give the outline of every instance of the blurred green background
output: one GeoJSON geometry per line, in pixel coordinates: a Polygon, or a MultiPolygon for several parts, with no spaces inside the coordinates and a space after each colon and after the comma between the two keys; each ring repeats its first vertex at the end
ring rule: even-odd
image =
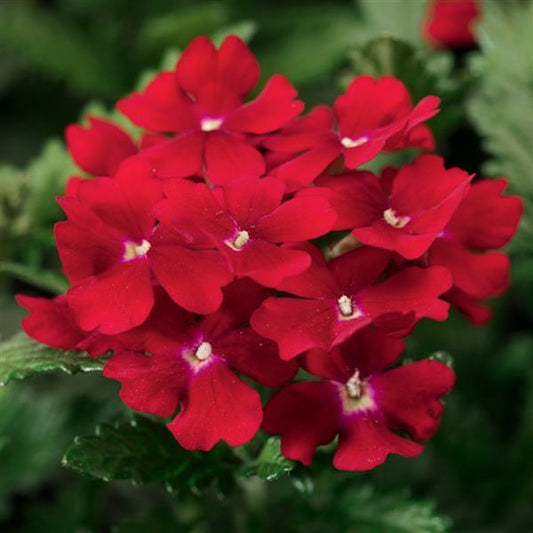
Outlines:
{"type": "MultiPolygon", "coordinates": [[[[321,101],[331,103],[355,74],[395,74],[407,84],[415,99],[433,93],[443,98],[442,111],[430,124],[436,134],[438,150],[449,163],[487,177],[505,175],[510,179],[510,191],[523,197],[527,207],[519,234],[509,250],[513,260],[513,285],[506,295],[492,304],[495,319],[485,327],[474,327],[454,311],[449,322],[421,324],[409,340],[407,356],[416,359],[441,349],[452,355],[458,380],[440,430],[421,457],[412,461],[393,457],[372,473],[340,474],[329,465],[327,453],[318,454],[316,464],[275,481],[243,480],[227,489],[167,491],[160,483],[135,487],[126,481],[106,482],[82,478],[61,467],[61,458],[76,434],[91,434],[95,425],[126,415],[113,384],[97,374],[41,376],[0,389],[0,527],[5,531],[38,532],[135,531],[207,531],[404,532],[533,532],[533,218],[533,2],[529,0],[484,0],[483,17],[476,29],[480,47],[458,52],[431,49],[419,36],[427,0],[337,0],[333,1],[159,0],[3,0],[0,4],[0,180],[0,293],[2,337],[15,333],[23,313],[12,300],[15,293],[53,295],[65,288],[53,244],[52,225],[61,215],[54,201],[74,168],[62,142],[63,129],[87,111],[116,119],[113,103],[162,68],[171,68],[183,47],[197,34],[208,34],[218,41],[231,32],[247,40],[262,65],[263,79],[277,71],[290,77],[309,107],[321,101]]],[[[412,152],[379,159],[373,166],[407,161],[412,152]]]]}

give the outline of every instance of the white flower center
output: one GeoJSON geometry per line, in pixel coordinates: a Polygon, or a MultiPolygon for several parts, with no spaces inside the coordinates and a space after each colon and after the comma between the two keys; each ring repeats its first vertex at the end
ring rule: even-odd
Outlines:
{"type": "Polygon", "coordinates": [[[125,261],[130,261],[137,258],[145,256],[149,252],[151,245],[149,241],[143,240],[140,245],[135,242],[131,241],[125,242],[124,247],[124,253],[123,257],[125,261]]]}
{"type": "Polygon", "coordinates": [[[249,233],[245,230],[239,231],[234,239],[225,241],[225,244],[231,248],[236,251],[240,250],[249,242],[250,238],[249,233]]]}
{"type": "Polygon", "coordinates": [[[205,132],[209,132],[219,130],[223,122],[223,118],[203,118],[200,123],[201,127],[201,130],[205,132]]]}
{"type": "Polygon", "coordinates": [[[360,309],[355,305],[350,297],[346,295],[342,295],[337,301],[339,312],[339,318],[342,320],[349,320],[361,317],[363,313],[362,313],[360,309]]]}
{"type": "Polygon", "coordinates": [[[358,399],[361,397],[363,391],[362,382],[360,378],[359,370],[357,369],[345,385],[349,398],[358,399]]]}
{"type": "Polygon", "coordinates": [[[210,357],[212,353],[212,346],[209,342],[205,342],[205,341],[200,344],[196,350],[194,355],[198,360],[203,361],[210,357]]]}
{"type": "Polygon", "coordinates": [[[370,139],[366,136],[361,136],[361,137],[354,139],[353,139],[349,137],[343,137],[340,142],[344,147],[349,149],[357,147],[366,143],[370,139]]]}
{"type": "Polygon", "coordinates": [[[386,222],[390,225],[394,227],[399,229],[405,227],[410,221],[412,217],[406,216],[398,215],[391,207],[383,212],[383,217],[386,222]]]}

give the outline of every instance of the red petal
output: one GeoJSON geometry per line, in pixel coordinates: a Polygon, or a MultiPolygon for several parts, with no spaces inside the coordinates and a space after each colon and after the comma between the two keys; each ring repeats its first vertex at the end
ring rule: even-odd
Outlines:
{"type": "Polygon", "coordinates": [[[470,321],[475,325],[483,325],[490,321],[492,314],[490,307],[483,305],[479,301],[463,292],[458,289],[452,289],[446,293],[445,298],[467,316],[470,321]]]}
{"type": "Polygon", "coordinates": [[[72,311],[68,306],[66,296],[60,296],[53,299],[37,298],[20,295],[16,296],[17,303],[27,309],[30,313],[21,323],[23,329],[29,336],[41,343],[60,349],[87,349],[91,355],[100,355],[109,349],[109,339],[95,333],[89,333],[80,329],[76,323],[72,311]]]}
{"type": "Polygon", "coordinates": [[[90,276],[98,274],[104,271],[121,260],[124,254],[124,244],[125,236],[113,228],[106,225],[75,198],[63,198],[58,201],[68,217],[68,221],[56,223],[54,230],[57,246],[64,272],[72,283],[76,283],[90,276]]]}
{"type": "MultiPolygon", "coordinates": [[[[171,180],[165,183],[165,190],[166,198],[158,203],[156,210],[157,216],[162,223],[175,226],[179,230],[184,219],[188,219],[198,228],[219,240],[229,239],[235,231],[235,224],[229,215],[225,213],[212,192],[205,183],[196,183],[186,180],[171,180]]],[[[191,242],[196,240],[197,236],[191,235],[191,242]]]]}
{"type": "Polygon", "coordinates": [[[271,213],[279,207],[281,203],[284,191],[284,185],[281,181],[270,178],[259,179],[250,177],[235,180],[227,184],[224,188],[224,201],[227,209],[238,225],[242,228],[248,228],[256,224],[258,220],[271,213]]]}
{"type": "Polygon", "coordinates": [[[157,177],[162,178],[187,177],[201,174],[203,162],[204,142],[204,136],[198,132],[193,133],[186,133],[175,138],[160,142],[149,148],[143,150],[142,154],[149,162],[157,177]]]}
{"type": "Polygon", "coordinates": [[[506,245],[515,233],[523,211],[523,202],[518,196],[500,196],[508,182],[504,179],[494,179],[492,180],[483,180],[473,183],[467,195],[461,203],[446,228],[446,233],[451,235],[470,247],[485,249],[496,249],[506,245]]]}
{"type": "Polygon", "coordinates": [[[313,195],[323,196],[329,200],[337,215],[337,219],[332,229],[337,230],[352,229],[371,224],[373,220],[382,216],[384,211],[387,207],[386,198],[378,177],[368,171],[356,171],[336,176],[324,176],[318,180],[315,187],[303,189],[298,195],[313,195]]]}
{"type": "Polygon", "coordinates": [[[152,245],[149,255],[155,275],[170,297],[177,303],[189,311],[204,314],[216,311],[222,302],[222,293],[221,288],[232,280],[233,276],[230,272],[226,261],[218,251],[213,250],[195,249],[187,247],[179,235],[170,226],[159,226],[151,241],[152,245]]]}
{"type": "Polygon", "coordinates": [[[77,322],[83,330],[89,331],[98,328],[101,333],[112,335],[125,331],[139,325],[147,318],[154,303],[153,292],[151,284],[149,267],[146,259],[136,259],[131,261],[117,264],[98,276],[88,278],[78,285],[70,289],[68,293],[68,303],[74,314],[77,322]]]}
{"type": "Polygon", "coordinates": [[[367,247],[362,247],[346,253],[331,261],[329,267],[341,290],[341,294],[351,296],[374,283],[386,269],[391,259],[391,254],[383,250],[367,247]]]}
{"type": "MultiPolygon", "coordinates": [[[[401,214],[412,215],[419,212],[433,209],[440,206],[443,202],[458,194],[461,198],[473,176],[458,168],[445,169],[444,161],[441,157],[431,154],[420,155],[412,164],[405,165],[398,171],[393,184],[392,194],[390,200],[390,206],[401,214]]],[[[448,221],[455,209],[455,205],[453,209],[449,214],[448,221]]]]}
{"type": "Polygon", "coordinates": [[[105,377],[119,381],[122,385],[120,392],[120,398],[130,408],[146,413],[164,417],[173,415],[176,410],[179,399],[183,395],[188,376],[188,368],[181,358],[174,355],[167,355],[155,354],[148,356],[138,352],[124,351],[114,355],[106,364],[103,371],[105,377]]]}
{"type": "Polygon", "coordinates": [[[89,127],[85,128],[76,124],[67,127],[65,133],[66,140],[69,151],[77,165],[88,173],[101,176],[112,176],[116,171],[120,163],[126,158],[136,153],[137,149],[128,135],[120,128],[110,122],[89,116],[89,127]]]}
{"type": "Polygon", "coordinates": [[[402,438],[390,431],[380,416],[372,415],[358,415],[345,418],[338,445],[332,462],[336,469],[348,471],[364,471],[372,469],[385,461],[389,453],[394,453],[406,457],[413,457],[419,455],[423,450],[422,446],[402,438]]]}
{"type": "Polygon", "coordinates": [[[161,183],[154,178],[149,164],[143,159],[139,157],[134,157],[124,162],[114,178],[98,178],[83,181],[78,187],[77,196],[80,201],[91,209],[106,225],[117,229],[130,240],[136,240],[141,241],[150,235],[155,225],[154,205],[161,199],[162,193],[161,183]]]}
{"type": "Polygon", "coordinates": [[[340,150],[337,143],[327,142],[319,144],[310,150],[287,161],[273,168],[268,174],[273,177],[282,180],[286,183],[287,192],[292,192],[300,189],[309,184],[327,168],[340,154],[340,150]]]}
{"type": "Polygon", "coordinates": [[[188,450],[209,450],[221,440],[232,446],[240,446],[249,441],[258,430],[262,420],[261,400],[257,392],[241,380],[219,360],[217,360],[191,377],[186,395],[183,400],[181,413],[167,426],[180,444],[188,450]]]}
{"type": "Polygon", "coordinates": [[[265,169],[265,164],[262,155],[251,144],[240,138],[235,136],[220,132],[212,132],[207,135],[205,154],[206,172],[207,177],[215,184],[223,184],[237,178],[245,176],[259,176],[263,174],[265,169]]]}
{"type": "Polygon", "coordinates": [[[213,351],[224,358],[230,367],[253,379],[259,383],[271,387],[277,387],[292,379],[298,370],[297,361],[288,362],[280,360],[276,344],[261,337],[249,328],[240,328],[232,330],[213,341],[213,351]]]}
{"type": "Polygon", "coordinates": [[[284,249],[300,250],[304,251],[311,256],[312,261],[310,267],[296,276],[284,278],[276,287],[280,290],[298,296],[309,298],[337,298],[342,294],[336,280],[328,268],[321,250],[310,243],[297,243],[299,244],[283,245],[284,249]]]}
{"type": "Polygon", "coordinates": [[[318,347],[329,349],[335,337],[334,328],[336,317],[336,310],[334,304],[331,300],[304,300],[288,298],[268,298],[251,317],[251,325],[259,334],[278,343],[280,352],[280,357],[285,360],[293,358],[311,348],[318,347]]]}
{"type": "Polygon", "coordinates": [[[424,235],[411,234],[403,229],[396,228],[390,225],[382,219],[374,221],[371,226],[356,228],[351,232],[358,240],[367,245],[385,249],[386,250],[395,251],[407,259],[415,259],[422,256],[428,249],[434,241],[438,232],[434,232],[424,235]]]}
{"type": "Polygon", "coordinates": [[[257,240],[253,240],[239,251],[233,251],[228,248],[227,254],[232,264],[236,274],[240,276],[248,276],[257,282],[268,287],[276,287],[287,277],[296,275],[302,272],[308,268],[310,264],[310,258],[307,253],[296,250],[292,250],[280,247],[267,241],[257,240]]]}
{"type": "Polygon", "coordinates": [[[459,243],[446,239],[437,239],[430,249],[428,261],[432,265],[440,265],[446,267],[452,274],[454,286],[475,298],[482,299],[502,294],[508,288],[510,281],[510,260],[506,254],[498,252],[488,252],[481,254],[472,253],[459,243]]]}
{"type": "Polygon", "coordinates": [[[364,289],[357,294],[357,299],[365,313],[374,319],[387,313],[407,313],[411,311],[415,311],[417,318],[427,317],[436,320],[445,320],[448,315],[448,304],[437,298],[451,287],[451,276],[445,268],[435,266],[425,269],[410,267],[394,275],[385,281],[373,287],[364,289]]]}
{"type": "Polygon", "coordinates": [[[442,363],[432,360],[425,360],[402,366],[373,377],[371,381],[372,387],[375,392],[380,406],[386,414],[388,421],[396,428],[407,431],[414,440],[421,441],[429,439],[436,431],[443,412],[443,406],[439,399],[450,392],[453,387],[455,380],[453,371],[442,363]]]}
{"type": "Polygon", "coordinates": [[[194,114],[193,104],[180,88],[174,73],[164,72],[155,77],[143,92],[134,92],[130,96],[120,100],[117,105],[118,110],[128,117],[133,123],[145,129],[160,132],[182,132],[198,127],[198,121],[194,114]]]}
{"type": "Polygon", "coordinates": [[[291,459],[299,461],[306,465],[310,465],[316,448],[320,445],[327,444],[333,440],[338,431],[341,412],[340,399],[336,388],[333,384],[325,382],[302,382],[288,385],[271,398],[265,408],[263,428],[268,434],[280,434],[282,439],[281,448],[283,455],[291,459]]]}
{"type": "Polygon", "coordinates": [[[275,211],[259,220],[256,228],[257,234],[263,238],[272,242],[296,242],[320,237],[330,231],[335,221],[336,216],[330,204],[325,198],[313,197],[298,197],[289,200],[280,205],[275,211]]]}
{"type": "Polygon", "coordinates": [[[294,99],[298,93],[289,81],[282,75],[276,74],[270,78],[261,92],[256,99],[232,111],[224,122],[224,126],[230,130],[234,131],[258,134],[262,134],[274,131],[282,127],[299,114],[305,105],[300,101],[294,99]]]}
{"type": "Polygon", "coordinates": [[[375,327],[366,327],[357,332],[346,341],[332,349],[329,353],[318,349],[312,350],[305,354],[304,363],[305,369],[318,376],[344,383],[352,376],[357,368],[363,378],[381,371],[395,362],[404,350],[405,344],[403,340],[390,337],[375,327]]]}

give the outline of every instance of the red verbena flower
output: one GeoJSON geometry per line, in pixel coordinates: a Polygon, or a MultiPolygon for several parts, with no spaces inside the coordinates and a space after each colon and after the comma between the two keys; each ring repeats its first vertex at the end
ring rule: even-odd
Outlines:
{"type": "Polygon", "coordinates": [[[129,407],[143,412],[165,417],[172,416],[180,404],[180,412],[168,427],[183,447],[195,450],[210,450],[220,439],[233,446],[242,445],[253,437],[261,424],[262,412],[260,395],[233,372],[239,372],[267,386],[274,387],[290,380],[296,372],[297,364],[280,361],[275,344],[262,338],[249,328],[241,326],[255,305],[258,292],[246,279],[238,282],[226,295],[225,304],[218,312],[197,319],[174,304],[163,291],[158,291],[156,304],[145,324],[120,336],[124,346],[131,346],[137,351],[119,350],[104,367],[104,375],[122,382],[120,397],[129,407]]]}
{"type": "Polygon", "coordinates": [[[348,173],[340,176],[326,176],[317,180],[317,187],[302,190],[300,195],[309,196],[324,196],[330,201],[338,216],[333,230],[350,229],[355,238],[365,244],[397,252],[407,259],[416,259],[425,253],[446,225],[469,189],[469,184],[473,176],[457,168],[445,169],[443,159],[435,155],[426,154],[420,156],[412,163],[401,167],[397,172],[388,168],[381,179],[369,172],[348,173]]]}
{"type": "Polygon", "coordinates": [[[193,40],[182,54],[175,71],[159,74],[142,93],[135,93],[119,102],[117,107],[136,124],[150,131],[174,134],[168,141],[143,151],[160,177],[182,177],[204,175],[214,183],[223,183],[239,176],[264,174],[264,158],[254,145],[256,136],[278,130],[301,112],[303,104],[295,99],[296,91],[286,78],[277,74],[271,77],[255,100],[245,103],[245,96],[258,84],[260,73],[258,63],[245,44],[235,36],[228,36],[218,51],[207,37],[199,37],[193,40]]]}
{"type": "Polygon", "coordinates": [[[475,45],[476,41],[476,37],[473,31],[473,26],[480,16],[480,6],[478,0],[429,0],[427,10],[426,17],[423,22],[422,33],[425,39],[436,46],[452,48],[463,48],[475,45]]]}
{"type": "Polygon", "coordinates": [[[190,226],[176,226],[156,225],[155,206],[162,198],[161,183],[155,179],[147,162],[137,157],[125,161],[114,178],[97,178],[79,183],[76,197],[66,197],[59,201],[68,218],[66,222],[57,223],[55,229],[56,240],[64,271],[73,286],[67,293],[68,302],[80,327],[88,331],[98,328],[103,334],[115,334],[141,324],[147,317],[153,305],[153,278],[157,279],[173,299],[185,308],[198,313],[208,313],[218,309],[222,300],[221,286],[230,282],[233,276],[225,259],[203,235],[190,226]]]}
{"type": "Polygon", "coordinates": [[[450,391],[454,383],[454,372],[442,363],[432,360],[425,360],[386,370],[399,356],[403,348],[403,341],[386,337],[374,328],[365,328],[329,353],[316,349],[306,354],[304,365],[307,370],[325,381],[301,382],[287,385],[271,398],[265,408],[263,427],[267,433],[281,435],[281,449],[284,456],[310,465],[317,446],[330,443],[339,434],[339,442],[332,461],[339,470],[369,470],[384,462],[389,452],[412,458],[422,452],[423,448],[418,442],[429,439],[436,430],[443,412],[443,405],[439,399],[450,391]],[[397,431],[405,431],[413,441],[398,435],[397,431]]]}
{"type": "Polygon", "coordinates": [[[321,252],[309,244],[300,244],[291,248],[305,251],[312,256],[312,265],[300,275],[284,279],[276,288],[302,298],[269,297],[252,316],[251,325],[260,335],[278,342],[281,359],[290,359],[311,348],[319,347],[327,350],[346,339],[358,330],[370,324],[385,315],[414,313],[414,321],[426,316],[438,320],[446,320],[449,306],[437,298],[451,287],[451,278],[446,269],[439,267],[424,269],[413,267],[401,271],[382,282],[375,284],[390,262],[391,254],[382,250],[371,248],[360,248],[336,258],[326,264],[321,252]]]}
{"type": "Polygon", "coordinates": [[[320,237],[330,230],[335,220],[335,214],[325,198],[294,198],[283,202],[284,182],[271,178],[258,179],[249,177],[232,181],[221,189],[211,190],[205,184],[182,180],[171,180],[165,184],[166,199],[158,205],[158,215],[160,220],[168,224],[185,217],[212,239],[231,264],[237,276],[247,276],[264,285],[274,288],[283,278],[300,273],[310,265],[310,257],[306,252],[277,246],[277,243],[292,242],[320,237]]]}
{"type": "Polygon", "coordinates": [[[290,191],[308,184],[329,166],[341,154],[347,168],[354,169],[371,160],[382,150],[395,150],[411,146],[428,148],[433,146],[432,136],[427,128],[420,130],[420,126],[438,112],[439,98],[432,96],[425,97],[413,108],[408,91],[401,81],[390,76],[375,79],[370,76],[361,76],[353,80],[344,95],[337,98],[332,111],[326,106],[319,106],[308,115],[298,120],[278,134],[266,139],[263,144],[269,149],[279,153],[300,154],[269,171],[269,175],[282,179],[290,185],[290,191]]]}

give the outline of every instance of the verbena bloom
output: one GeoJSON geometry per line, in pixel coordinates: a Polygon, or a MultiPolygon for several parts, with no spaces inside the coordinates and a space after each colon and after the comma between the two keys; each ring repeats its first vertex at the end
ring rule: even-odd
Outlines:
{"type": "Polygon", "coordinates": [[[475,45],[476,41],[476,37],[473,30],[475,24],[481,15],[480,2],[477,0],[428,0],[426,16],[423,22],[422,33],[425,39],[437,46],[451,48],[463,48],[475,45]]]}
{"type": "Polygon", "coordinates": [[[323,380],[302,382],[287,385],[271,398],[265,408],[264,430],[268,433],[281,435],[281,450],[285,456],[309,466],[317,446],[330,443],[338,434],[339,440],[333,459],[334,467],[343,470],[368,470],[384,462],[388,454],[393,453],[412,458],[421,453],[423,448],[418,442],[428,440],[436,430],[443,412],[441,397],[450,392],[454,382],[454,372],[442,363],[432,360],[425,360],[390,369],[386,369],[397,360],[403,348],[403,341],[389,338],[373,328],[365,328],[329,353],[317,349],[307,353],[304,365],[307,370],[323,380]],[[398,431],[405,432],[411,439],[398,435],[398,431]]]}
{"type": "Polygon", "coordinates": [[[55,234],[63,268],[72,285],[67,294],[68,301],[81,328],[88,331],[97,328],[104,334],[115,334],[141,324],[147,317],[153,305],[153,277],[157,279],[173,299],[191,311],[207,314],[217,309],[222,301],[221,287],[231,281],[233,277],[226,260],[205,238],[191,227],[156,225],[155,206],[162,198],[161,183],[154,178],[147,162],[135,156],[125,161],[114,178],[97,178],[79,183],[76,197],[66,197],[59,201],[69,219],[56,225],[55,234]]]}
{"type": "Polygon", "coordinates": [[[372,248],[360,248],[339,257],[326,264],[320,251],[308,244],[295,247],[309,253],[313,259],[311,267],[301,274],[284,280],[276,287],[282,291],[301,298],[271,297],[265,300],[259,309],[252,315],[251,324],[258,333],[278,343],[281,359],[290,359],[311,348],[317,347],[329,349],[343,341],[360,329],[386,315],[414,313],[414,321],[426,316],[440,321],[447,319],[448,305],[438,298],[451,287],[451,277],[446,269],[438,267],[423,268],[411,267],[399,272],[382,282],[377,283],[390,262],[390,253],[372,248]]]}
{"type": "Polygon", "coordinates": [[[309,183],[328,167],[337,158],[342,155],[345,166],[350,169],[354,169],[371,160],[382,150],[395,150],[409,146],[432,147],[433,143],[429,130],[420,131],[420,126],[438,112],[439,98],[432,96],[426,97],[413,107],[408,91],[401,81],[390,76],[375,79],[370,76],[360,76],[353,81],[343,95],[337,98],[332,111],[326,106],[319,106],[307,116],[300,119],[278,134],[265,140],[264,145],[271,150],[297,156],[270,170],[269,174],[287,182],[293,190],[309,183]]]}
{"type": "Polygon", "coordinates": [[[245,44],[235,36],[228,36],[218,51],[207,37],[199,37],[193,40],[182,54],[174,72],[160,73],[141,93],[134,93],[118,103],[118,108],[136,124],[150,131],[174,135],[167,140],[143,152],[161,177],[185,177],[205,174],[213,183],[223,183],[239,176],[262,175],[265,169],[264,159],[255,146],[257,136],[274,132],[285,125],[302,111],[303,104],[295,99],[296,91],[286,78],[278,74],[272,76],[256,99],[246,103],[245,98],[259,81],[260,73],[257,61],[245,44]]]}
{"type": "Polygon", "coordinates": [[[264,285],[274,287],[284,278],[304,271],[310,265],[310,256],[304,251],[278,247],[278,243],[302,241],[323,236],[331,229],[336,216],[328,201],[323,198],[295,198],[282,201],[285,187],[282,181],[271,178],[258,179],[249,177],[232,181],[221,189],[211,190],[205,184],[173,179],[164,186],[167,199],[158,204],[158,217],[167,224],[186,218],[213,240],[220,252],[227,258],[237,276],[247,276],[264,285]]]}
{"type": "Polygon", "coordinates": [[[303,190],[300,195],[311,196],[323,196],[330,201],[337,214],[337,220],[333,229],[351,229],[354,237],[364,244],[397,252],[406,259],[416,259],[425,253],[449,221],[463,198],[467,193],[473,176],[458,168],[445,169],[443,158],[434,155],[424,154],[415,159],[413,163],[403,166],[397,171],[388,168],[381,179],[369,172],[324,177],[317,180],[318,187],[303,190]]]}
{"type": "Polygon", "coordinates": [[[188,449],[210,450],[220,439],[233,446],[242,445],[253,437],[260,426],[263,417],[260,396],[255,390],[236,375],[236,371],[272,388],[292,379],[297,369],[297,364],[280,361],[274,343],[262,338],[249,328],[243,325],[249,316],[249,308],[256,305],[257,291],[246,283],[239,282],[226,299],[223,308],[216,313],[198,319],[180,309],[161,291],[149,319],[143,326],[122,335],[124,346],[133,346],[136,350],[119,350],[105,366],[104,375],[122,382],[120,397],[129,407],[143,412],[165,417],[172,416],[180,404],[180,412],[168,427],[182,446],[188,449]],[[248,309],[243,309],[242,299],[248,300],[248,309]]]}

